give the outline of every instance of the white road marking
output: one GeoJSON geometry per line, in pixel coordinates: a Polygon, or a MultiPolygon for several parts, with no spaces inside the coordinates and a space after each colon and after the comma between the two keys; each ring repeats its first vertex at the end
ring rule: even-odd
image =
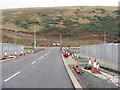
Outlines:
{"type": "Polygon", "coordinates": [[[39,59],[43,58],[45,56],[41,56],[39,59]]]}
{"type": "Polygon", "coordinates": [[[3,81],[6,82],[8,81],[17,75],[20,74],[20,71],[16,73],[5,80],[3,81]]]}
{"type": "Polygon", "coordinates": [[[33,61],[32,64],[33,64],[37,61],[33,61]]]}
{"type": "Polygon", "coordinates": [[[44,56],[46,56],[48,54],[46,53],[44,56]]]}
{"type": "Polygon", "coordinates": [[[40,59],[49,54],[51,52],[47,52],[45,55],[40,57],[39,59],[40,59]]]}

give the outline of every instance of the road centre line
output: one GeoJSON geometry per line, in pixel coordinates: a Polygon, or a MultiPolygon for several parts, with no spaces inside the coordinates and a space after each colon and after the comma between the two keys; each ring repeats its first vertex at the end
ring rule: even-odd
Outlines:
{"type": "MultiPolygon", "coordinates": [[[[22,72],[19,72],[21,71],[18,72],[14,74],[8,78],[3,81],[6,82],[13,78],[22,72]]],[[[51,52],[47,52],[45,55],[40,57],[39,59],[43,58],[43,57],[49,53],[51,52]]],[[[33,61],[32,64],[36,63],[36,61],[33,61]]]]}
{"type": "Polygon", "coordinates": [[[41,56],[39,59],[43,58],[45,56],[41,56]]]}
{"type": "Polygon", "coordinates": [[[21,73],[19,72],[21,71],[18,72],[6,79],[3,81],[5,82],[9,81],[11,79],[21,73]]]}
{"type": "Polygon", "coordinates": [[[51,52],[47,52],[45,55],[40,57],[39,59],[40,59],[49,54],[51,52]]]}
{"type": "MultiPolygon", "coordinates": [[[[6,82],[13,78],[22,72],[19,72],[21,71],[18,72],[14,74],[8,78],[3,81],[6,82]]],[[[43,59],[42,58],[50,53],[50,51],[48,52],[44,55],[39,58],[39,59],[43,59]]],[[[36,61],[33,61],[32,64],[36,63],[36,61]]]]}
{"type": "Polygon", "coordinates": [[[32,64],[33,64],[37,61],[33,61],[32,64]]]}

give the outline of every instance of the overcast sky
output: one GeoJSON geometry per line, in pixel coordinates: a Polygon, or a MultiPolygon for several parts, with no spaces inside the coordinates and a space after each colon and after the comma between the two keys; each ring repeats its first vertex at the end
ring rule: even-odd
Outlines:
{"type": "Polygon", "coordinates": [[[48,7],[63,6],[118,6],[118,3],[120,0],[0,0],[0,9],[14,8],[18,8],[31,7],[48,7]]]}

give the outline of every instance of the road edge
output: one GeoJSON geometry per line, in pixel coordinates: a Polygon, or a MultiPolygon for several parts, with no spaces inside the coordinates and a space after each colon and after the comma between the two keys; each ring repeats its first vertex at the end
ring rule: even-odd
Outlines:
{"type": "Polygon", "coordinates": [[[79,83],[74,75],[70,69],[63,56],[63,54],[61,54],[63,62],[64,62],[64,65],[71,80],[73,85],[74,85],[75,89],[82,88],[82,87],[79,83]]]}

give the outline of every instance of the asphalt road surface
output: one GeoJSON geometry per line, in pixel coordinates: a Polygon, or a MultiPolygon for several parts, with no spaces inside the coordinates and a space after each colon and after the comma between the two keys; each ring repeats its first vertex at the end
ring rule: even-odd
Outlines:
{"type": "Polygon", "coordinates": [[[25,56],[24,57],[9,61],[5,62],[2,63],[2,88],[73,88],[73,86],[63,64],[62,59],[60,55],[59,48],[53,47],[55,48],[48,48],[45,50],[38,52],[38,53],[25,56]]]}

